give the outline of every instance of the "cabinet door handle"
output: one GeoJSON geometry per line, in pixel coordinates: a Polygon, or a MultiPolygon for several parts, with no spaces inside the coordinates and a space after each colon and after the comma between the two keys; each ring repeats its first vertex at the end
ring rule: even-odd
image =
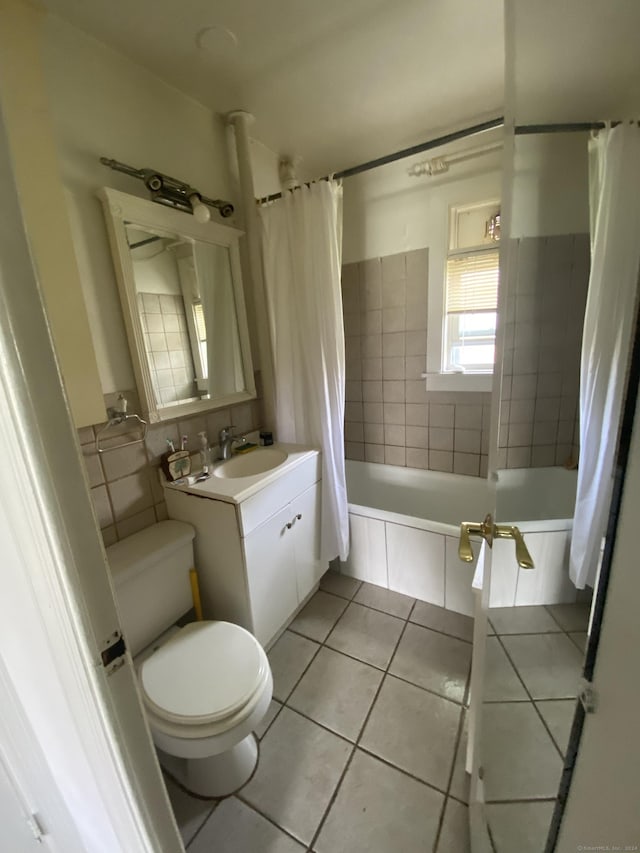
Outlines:
{"type": "Polygon", "coordinates": [[[297,521],[302,519],[302,514],[298,514],[291,520],[293,521],[287,522],[285,526],[287,530],[291,529],[295,523],[297,521]]]}

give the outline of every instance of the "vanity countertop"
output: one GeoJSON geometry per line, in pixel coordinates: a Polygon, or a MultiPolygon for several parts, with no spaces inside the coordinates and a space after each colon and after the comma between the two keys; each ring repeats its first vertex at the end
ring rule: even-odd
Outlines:
{"type": "MultiPolygon", "coordinates": [[[[164,480],[163,484],[164,488],[184,492],[203,497],[235,504],[239,504],[252,496],[311,458],[320,454],[320,449],[299,445],[275,443],[270,447],[283,451],[287,454],[286,460],[273,469],[250,476],[238,477],[217,477],[214,472],[208,479],[198,483],[180,485],[164,480]]],[[[214,471],[226,463],[219,461],[214,464],[214,471]]],[[[266,448],[258,448],[249,453],[258,454],[266,448]]]]}

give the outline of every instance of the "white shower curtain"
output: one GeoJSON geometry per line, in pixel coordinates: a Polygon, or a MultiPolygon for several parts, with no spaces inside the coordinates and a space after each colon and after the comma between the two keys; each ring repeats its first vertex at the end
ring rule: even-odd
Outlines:
{"type": "Polygon", "coordinates": [[[570,576],[577,588],[594,585],[612,490],[612,477],[631,340],[635,322],[640,266],[640,129],[634,122],[601,131],[590,143],[590,193],[592,208],[592,247],[591,270],[583,334],[580,393],[580,455],[577,494],[570,558],[570,576]]]}
{"type": "Polygon", "coordinates": [[[335,181],[321,181],[286,193],[284,197],[260,209],[264,271],[275,376],[276,433],[279,441],[321,446],[323,471],[321,552],[323,560],[347,557],[349,538],[344,453],[345,356],[340,277],[341,271],[342,189],[335,181]]]}

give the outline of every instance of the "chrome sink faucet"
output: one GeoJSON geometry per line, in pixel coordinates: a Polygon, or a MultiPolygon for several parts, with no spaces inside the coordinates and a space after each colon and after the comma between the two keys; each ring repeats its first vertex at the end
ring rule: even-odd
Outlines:
{"type": "Polygon", "coordinates": [[[219,435],[220,456],[221,460],[225,461],[231,459],[234,444],[246,444],[247,440],[245,436],[235,436],[232,431],[236,428],[232,425],[220,430],[219,435]]]}

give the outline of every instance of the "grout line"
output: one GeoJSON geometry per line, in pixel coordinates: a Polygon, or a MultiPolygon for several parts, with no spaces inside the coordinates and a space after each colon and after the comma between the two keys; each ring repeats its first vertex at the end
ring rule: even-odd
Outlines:
{"type": "Polygon", "coordinates": [[[502,799],[490,800],[485,801],[487,805],[497,805],[517,803],[555,803],[558,797],[542,797],[540,798],[517,798],[505,800],[502,799]]]}
{"type": "Polygon", "coordinates": [[[246,800],[241,793],[242,789],[233,795],[241,803],[259,815],[284,834],[292,839],[300,845],[304,847],[305,843],[302,839],[294,835],[288,830],[276,823],[274,819],[270,817],[253,804],[246,800]]]}
{"type": "Polygon", "coordinates": [[[389,669],[404,635],[408,624],[408,618],[404,624],[389,660],[383,676],[361,726],[350,756],[340,777],[324,813],[308,846],[308,850],[311,851],[319,836],[330,811],[337,797],[347,772],[352,762],[357,750],[367,724],[370,718],[386,678],[389,669]]]}
{"type": "Polygon", "coordinates": [[[553,736],[548,726],[536,704],[536,702],[526,685],[519,671],[502,641],[501,636],[497,635],[499,643],[508,659],[524,689],[534,709],[550,738],[553,745],[556,749],[564,765],[565,758],[564,754],[560,749],[553,736]]]}

